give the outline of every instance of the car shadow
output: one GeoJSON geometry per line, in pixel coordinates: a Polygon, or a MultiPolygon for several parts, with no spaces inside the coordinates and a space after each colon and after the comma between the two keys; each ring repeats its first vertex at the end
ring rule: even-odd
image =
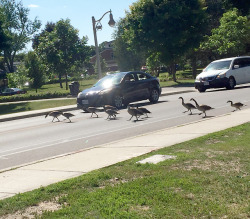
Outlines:
{"type": "MultiPolygon", "coordinates": [[[[207,90],[205,91],[211,93],[216,92],[224,92],[229,90],[225,88],[220,88],[216,89],[216,88],[211,90],[207,90]]],[[[236,87],[233,89],[230,90],[236,90],[241,89],[250,88],[250,85],[242,85],[244,86],[236,87]]]]}

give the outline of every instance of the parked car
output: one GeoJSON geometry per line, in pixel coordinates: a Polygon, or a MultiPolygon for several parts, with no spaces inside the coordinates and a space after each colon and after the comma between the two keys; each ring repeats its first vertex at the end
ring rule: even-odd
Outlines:
{"type": "Polygon", "coordinates": [[[6,88],[1,94],[1,96],[6,96],[18,94],[25,94],[26,92],[27,91],[17,88],[6,88]]]}
{"type": "Polygon", "coordinates": [[[142,72],[121,72],[108,75],[99,80],[93,87],[84,90],[78,94],[77,101],[77,107],[85,111],[87,107],[92,106],[102,106],[106,104],[112,105],[118,108],[126,107],[129,103],[137,101],[149,99],[150,102],[154,103],[158,102],[159,97],[161,93],[161,88],[158,79],[146,73],[142,72]]]}
{"type": "Polygon", "coordinates": [[[250,83],[250,56],[244,56],[240,57],[236,57],[217,60],[212,62],[196,77],[195,84],[195,88],[200,92],[204,92],[209,88],[220,88],[225,87],[228,89],[232,89],[237,85],[239,84],[250,83]]]}

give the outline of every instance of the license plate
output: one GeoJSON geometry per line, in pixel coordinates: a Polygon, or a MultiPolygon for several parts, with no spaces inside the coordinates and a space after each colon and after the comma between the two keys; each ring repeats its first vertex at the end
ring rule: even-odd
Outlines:
{"type": "Polygon", "coordinates": [[[204,81],[204,85],[209,85],[209,82],[208,81],[204,81]]]}
{"type": "Polygon", "coordinates": [[[87,100],[82,100],[82,104],[88,104],[90,102],[87,100]]]}

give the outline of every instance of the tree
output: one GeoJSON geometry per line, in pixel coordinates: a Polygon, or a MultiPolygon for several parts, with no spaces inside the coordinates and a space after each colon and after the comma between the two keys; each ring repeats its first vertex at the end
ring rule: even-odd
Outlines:
{"type": "Polygon", "coordinates": [[[70,70],[73,65],[77,65],[81,66],[89,62],[89,56],[90,50],[88,46],[86,45],[87,41],[84,36],[81,40],[78,36],[78,31],[70,23],[69,19],[64,20],[62,19],[56,23],[54,30],[50,32],[46,32],[44,35],[39,37],[39,44],[36,51],[40,56],[43,61],[47,64],[50,69],[58,75],[60,83],[60,87],[63,88],[62,83],[62,76],[65,76],[66,80],[66,89],[68,89],[68,83],[67,76],[70,70]]]}
{"type": "Polygon", "coordinates": [[[212,30],[212,35],[205,38],[207,39],[201,46],[203,50],[211,50],[215,53],[217,53],[221,56],[235,56],[243,54],[247,54],[247,48],[250,43],[250,24],[246,16],[240,16],[237,9],[235,9],[230,11],[226,12],[220,20],[220,26],[212,30]]]}
{"type": "Polygon", "coordinates": [[[13,66],[15,56],[17,52],[25,48],[26,43],[30,42],[31,36],[41,27],[41,22],[37,18],[33,21],[29,20],[28,17],[29,9],[23,7],[22,2],[15,2],[15,0],[0,0],[0,8],[3,8],[0,11],[0,15],[3,19],[3,27],[4,31],[8,38],[8,48],[4,48],[4,60],[7,65],[9,72],[14,72],[14,64],[13,66]]]}
{"type": "Polygon", "coordinates": [[[37,56],[38,55],[34,52],[29,52],[26,57],[25,60],[25,67],[27,70],[27,74],[28,76],[31,80],[31,87],[36,89],[36,94],[38,88],[41,88],[44,83],[44,68],[42,64],[37,56]]]}
{"type": "Polygon", "coordinates": [[[130,44],[130,48],[133,47],[141,51],[145,51],[147,54],[158,53],[160,61],[166,65],[170,65],[173,70],[173,80],[176,81],[175,72],[175,65],[180,57],[190,50],[190,49],[198,46],[206,29],[206,19],[205,10],[203,10],[203,6],[199,0],[139,0],[130,7],[131,12],[127,14],[127,22],[125,34],[127,39],[130,44]]]}
{"type": "Polygon", "coordinates": [[[134,48],[129,46],[129,43],[124,34],[126,22],[126,19],[120,19],[120,20],[117,24],[117,28],[114,34],[115,41],[114,42],[114,50],[115,58],[118,64],[118,68],[122,71],[136,70],[140,69],[142,65],[146,62],[142,51],[139,51],[134,48]]]}

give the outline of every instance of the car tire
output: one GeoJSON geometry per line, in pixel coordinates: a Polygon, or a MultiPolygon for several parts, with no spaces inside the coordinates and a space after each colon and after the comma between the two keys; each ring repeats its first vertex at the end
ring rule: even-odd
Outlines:
{"type": "Polygon", "coordinates": [[[197,88],[200,93],[207,91],[206,90],[206,88],[204,87],[199,87],[197,88]]]}
{"type": "Polygon", "coordinates": [[[229,90],[234,89],[236,83],[234,78],[232,77],[230,77],[226,86],[226,90],[227,89],[229,90]]]}
{"type": "Polygon", "coordinates": [[[149,101],[152,103],[157,103],[159,99],[159,91],[156,89],[152,89],[150,93],[149,101]]]}
{"type": "Polygon", "coordinates": [[[113,96],[112,105],[116,107],[117,109],[121,109],[123,105],[123,97],[121,95],[117,94],[113,96]]]}

